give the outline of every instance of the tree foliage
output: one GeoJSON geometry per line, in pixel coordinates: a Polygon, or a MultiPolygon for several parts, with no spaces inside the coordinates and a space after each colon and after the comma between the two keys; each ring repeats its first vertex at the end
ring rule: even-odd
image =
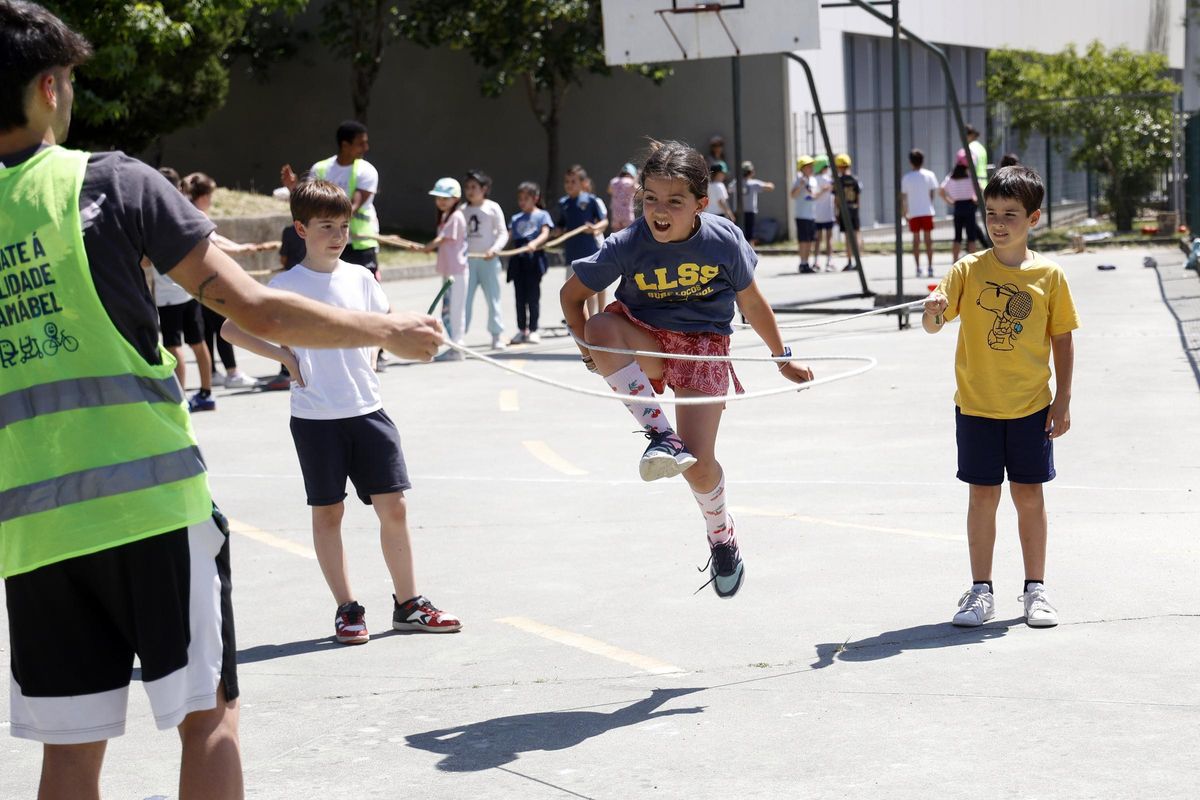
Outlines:
{"type": "Polygon", "coordinates": [[[351,67],[351,97],[355,118],[364,123],[368,121],[371,91],[381,69],[383,55],[388,45],[397,39],[400,34],[398,22],[400,11],[397,3],[386,0],[330,0],[322,9],[321,39],[335,54],[349,60],[351,67]]]}
{"type": "Polygon", "coordinates": [[[1122,47],[1107,51],[1096,41],[1081,55],[1071,46],[1059,53],[1048,55],[1016,50],[1000,50],[989,52],[986,91],[990,104],[1003,104],[1007,121],[1026,139],[1031,132],[1047,135],[1069,153],[1070,162],[1076,168],[1093,170],[1106,176],[1105,193],[1118,230],[1130,231],[1136,211],[1172,158],[1173,99],[1180,86],[1165,76],[1168,67],[1165,57],[1157,53],[1137,53],[1122,47]]]}
{"type": "Polygon", "coordinates": [[[46,0],[45,6],[90,40],[96,52],[92,60],[77,71],[76,98],[71,135],[73,145],[141,151],[163,134],[199,122],[224,103],[228,89],[228,60],[230,49],[242,39],[247,19],[256,11],[298,10],[305,0],[163,0],[159,2],[132,2],[128,0],[46,0]]]}
{"type": "MultiPolygon", "coordinates": [[[[534,115],[547,134],[547,185],[558,176],[558,129],[567,92],[587,75],[611,75],[611,69],[604,60],[601,12],[599,0],[409,0],[397,17],[399,33],[425,48],[444,46],[467,53],[482,70],[479,87],[484,96],[497,97],[513,85],[522,85],[534,115]]],[[[659,83],[670,74],[669,70],[657,65],[643,65],[633,70],[659,83]]]]}

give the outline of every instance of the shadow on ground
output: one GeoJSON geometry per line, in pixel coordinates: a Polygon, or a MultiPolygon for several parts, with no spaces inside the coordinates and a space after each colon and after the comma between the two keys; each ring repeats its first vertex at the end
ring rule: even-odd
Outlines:
{"type": "Polygon", "coordinates": [[[835,643],[825,643],[816,645],[817,660],[810,665],[812,669],[826,668],[836,662],[861,662],[885,659],[907,651],[967,645],[997,639],[1005,636],[1011,626],[1024,625],[1024,616],[1006,620],[1000,620],[975,628],[956,627],[949,623],[928,624],[885,632],[865,639],[835,643]]]}
{"type": "Polygon", "coordinates": [[[532,713],[502,717],[406,736],[408,746],[445,756],[437,765],[438,770],[453,772],[470,772],[496,768],[517,760],[521,753],[538,751],[565,750],[614,729],[638,724],[650,720],[673,715],[704,713],[701,706],[659,711],[660,706],[671,699],[705,690],[701,688],[655,689],[649,697],[611,712],[576,710],[532,713]]]}

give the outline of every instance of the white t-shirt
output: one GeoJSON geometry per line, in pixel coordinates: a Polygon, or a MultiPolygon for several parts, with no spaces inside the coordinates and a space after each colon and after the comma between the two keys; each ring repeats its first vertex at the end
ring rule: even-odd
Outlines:
{"type": "Polygon", "coordinates": [[[154,292],[156,306],[164,307],[184,304],[193,299],[191,295],[168,276],[156,271],[154,275],[154,292]]]}
{"type": "Polygon", "coordinates": [[[708,194],[709,202],[705,211],[718,215],[724,215],[725,211],[722,205],[722,200],[728,205],[729,195],[729,190],[723,182],[715,181],[710,181],[708,189],[708,194]]]}
{"type": "MultiPolygon", "coordinates": [[[[367,161],[360,159],[355,189],[371,193],[371,197],[359,208],[368,218],[375,213],[374,202],[375,196],[378,192],[379,176],[377,169],[367,161]]],[[[327,171],[324,179],[339,186],[349,195],[349,182],[352,165],[342,166],[334,160],[327,171]]],[[[313,165],[311,173],[315,178],[319,162],[313,165]]]]}
{"type": "Polygon", "coordinates": [[[745,213],[758,214],[758,200],[759,194],[763,191],[766,182],[756,178],[750,178],[746,180],[745,190],[740,190],[740,186],[738,181],[734,181],[731,186],[731,192],[736,197],[741,196],[745,202],[745,213]]]}
{"type": "Polygon", "coordinates": [[[938,182],[934,173],[927,169],[923,168],[919,170],[912,170],[903,176],[901,182],[901,191],[906,197],[908,214],[909,218],[921,217],[934,215],[934,209],[930,194],[938,189],[938,182]]]}
{"type": "Polygon", "coordinates": [[[792,190],[803,189],[802,193],[796,196],[795,214],[797,219],[815,219],[815,197],[818,190],[818,183],[815,176],[806,176],[802,173],[798,173],[792,185],[792,190]]]}
{"type": "Polygon", "coordinates": [[[505,217],[500,205],[492,200],[486,198],[480,206],[465,205],[461,208],[466,221],[466,238],[469,254],[481,254],[491,249],[502,250],[508,241],[508,235],[505,217]]]}
{"type": "MultiPolygon", "coordinates": [[[[835,219],[835,210],[836,194],[830,189],[819,197],[814,203],[814,218],[817,223],[832,223],[835,219]]],[[[833,179],[828,175],[817,175],[818,191],[833,186],[833,179]]]]}
{"type": "MultiPolygon", "coordinates": [[[[339,349],[316,349],[293,347],[305,385],[293,384],[291,392],[291,415],[297,418],[319,420],[342,419],[365,415],[382,408],[378,379],[370,364],[374,347],[339,349]]],[[[272,279],[269,287],[295,293],[339,308],[386,313],[389,309],[388,301],[380,285],[366,268],[340,261],[332,273],[315,272],[300,264],[272,279]]]]}

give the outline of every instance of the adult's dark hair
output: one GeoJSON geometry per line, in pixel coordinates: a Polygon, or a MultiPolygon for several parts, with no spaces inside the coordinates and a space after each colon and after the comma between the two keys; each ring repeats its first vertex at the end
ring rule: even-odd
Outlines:
{"type": "Polygon", "coordinates": [[[958,163],[957,162],[953,169],[950,177],[953,179],[960,179],[968,177],[968,170],[966,165],[958,163]]]}
{"type": "Polygon", "coordinates": [[[537,208],[544,208],[540,187],[536,182],[530,181],[524,181],[517,185],[517,194],[527,194],[534,198],[534,203],[537,208]]]}
{"type": "Polygon", "coordinates": [[[977,137],[980,135],[978,130],[971,124],[967,124],[965,127],[965,131],[968,136],[972,136],[973,135],[977,137]]]}
{"type": "Polygon", "coordinates": [[[915,148],[910,151],[909,158],[910,164],[916,169],[922,168],[925,158],[924,153],[919,149],[915,148]]]}
{"type": "Polygon", "coordinates": [[[348,219],[352,213],[351,204],[344,191],[337,185],[325,180],[316,179],[300,182],[290,194],[290,209],[293,219],[307,226],[313,218],[348,219]]]}
{"type": "Polygon", "coordinates": [[[217,187],[216,181],[206,174],[201,172],[196,172],[183,177],[179,184],[180,190],[193,202],[202,197],[213,194],[217,187]]]}
{"type": "Polygon", "coordinates": [[[1008,166],[1015,166],[1020,164],[1019,157],[1016,153],[1012,153],[1011,152],[1003,155],[998,165],[999,169],[1008,166]]]}
{"type": "Polygon", "coordinates": [[[336,136],[338,148],[344,143],[351,144],[359,135],[368,133],[367,126],[355,120],[345,120],[338,126],[336,136]]]}
{"type": "Polygon", "coordinates": [[[0,131],[7,131],[22,127],[28,123],[25,108],[30,82],[50,69],[75,67],[83,63],[92,55],[92,48],[85,38],[71,29],[57,17],[39,5],[21,0],[0,0],[0,131]]]}
{"type": "Polygon", "coordinates": [[[174,168],[167,166],[163,166],[158,169],[158,172],[172,184],[177,190],[181,190],[181,178],[179,174],[174,168]]]}
{"type": "Polygon", "coordinates": [[[1012,199],[1020,202],[1028,215],[1041,207],[1045,193],[1044,184],[1040,175],[1034,170],[1026,166],[1016,165],[998,169],[988,182],[984,190],[984,199],[1012,199]]]}
{"type": "Polygon", "coordinates": [[[661,141],[651,140],[649,151],[640,175],[639,184],[644,187],[648,178],[653,177],[684,180],[687,184],[690,192],[698,199],[706,197],[710,178],[709,168],[704,156],[685,143],[673,140],[661,141]]]}
{"type": "Polygon", "coordinates": [[[489,192],[492,185],[492,179],[484,171],[477,169],[471,169],[466,172],[465,177],[466,181],[473,181],[479,184],[483,190],[485,195],[489,192]]]}

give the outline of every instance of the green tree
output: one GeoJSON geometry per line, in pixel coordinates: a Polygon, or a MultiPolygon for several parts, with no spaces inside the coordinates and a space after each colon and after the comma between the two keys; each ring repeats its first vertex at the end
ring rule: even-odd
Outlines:
{"type": "Polygon", "coordinates": [[[93,59],[78,71],[71,139],[76,146],[143,150],[161,135],[197,123],[224,103],[228,89],[227,50],[241,39],[246,21],[253,11],[298,10],[306,0],[167,0],[160,2],[131,2],[127,0],[47,0],[44,5],[85,36],[96,50],[93,59]]]}
{"type": "MultiPolygon", "coordinates": [[[[523,87],[531,109],[546,134],[547,188],[559,174],[559,127],[568,90],[589,74],[609,76],[611,71],[604,58],[600,3],[596,0],[409,0],[397,16],[398,32],[423,47],[445,46],[466,52],[483,71],[480,81],[481,94],[494,98],[516,83],[523,87]]],[[[633,70],[660,84],[671,72],[658,65],[643,65],[633,70]]]]}
{"type": "Polygon", "coordinates": [[[399,9],[396,3],[385,0],[331,0],[322,9],[322,24],[320,38],[335,54],[349,60],[351,67],[351,97],[355,118],[365,124],[368,120],[371,92],[380,70],[384,51],[399,35],[398,22],[399,9]]]}
{"type": "Polygon", "coordinates": [[[1168,67],[1165,57],[1157,53],[1137,53],[1122,47],[1107,51],[1096,41],[1081,54],[1072,46],[1059,53],[1048,55],[1016,50],[1000,50],[989,52],[985,85],[989,104],[1003,104],[1007,121],[1021,134],[1023,143],[1033,131],[1053,137],[1060,147],[1068,151],[1071,164],[1076,168],[1093,170],[1105,176],[1105,193],[1118,231],[1130,231],[1138,208],[1172,158],[1173,99],[1180,86],[1164,76],[1168,67]]]}

